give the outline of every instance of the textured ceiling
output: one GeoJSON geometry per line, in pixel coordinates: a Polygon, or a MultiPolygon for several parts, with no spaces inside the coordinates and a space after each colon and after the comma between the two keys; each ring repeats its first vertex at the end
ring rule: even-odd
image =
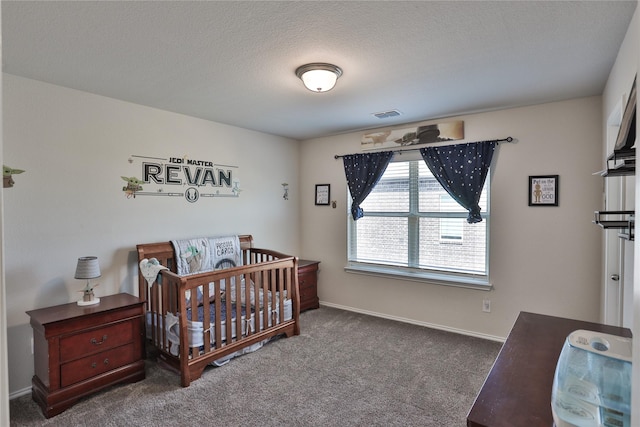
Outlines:
{"type": "Polygon", "coordinates": [[[636,6],[636,1],[443,1],[326,1],[136,2],[22,2],[2,1],[2,43],[4,72],[205,119],[296,139],[302,139],[469,113],[601,94],[636,6]],[[331,62],[345,71],[333,90],[319,95],[306,90],[293,71],[307,62],[331,62]],[[394,109],[402,115],[382,121],[371,114],[394,109]]]}

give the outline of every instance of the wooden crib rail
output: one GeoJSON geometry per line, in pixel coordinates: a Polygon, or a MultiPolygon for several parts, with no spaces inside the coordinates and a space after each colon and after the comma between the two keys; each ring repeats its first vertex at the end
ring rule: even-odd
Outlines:
{"type": "Polygon", "coordinates": [[[246,265],[264,262],[280,259],[288,258],[291,256],[286,254],[276,251],[268,249],[254,248],[250,248],[245,251],[246,257],[244,260],[245,265],[246,265]]]}

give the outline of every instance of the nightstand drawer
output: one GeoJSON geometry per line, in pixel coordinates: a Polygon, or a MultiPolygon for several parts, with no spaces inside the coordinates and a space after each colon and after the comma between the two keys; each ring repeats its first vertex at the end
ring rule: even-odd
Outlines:
{"type": "Polygon", "coordinates": [[[63,365],[61,367],[61,386],[65,387],[114,369],[132,362],[140,358],[135,354],[134,345],[130,344],[86,357],[63,365]]]}
{"type": "Polygon", "coordinates": [[[317,278],[319,261],[301,260],[299,262],[298,277],[300,300],[300,312],[310,309],[319,308],[319,301],[317,293],[317,278]]]}
{"type": "Polygon", "coordinates": [[[300,301],[304,300],[313,299],[317,297],[317,292],[316,288],[312,287],[300,287],[300,301]]]}
{"type": "Polygon", "coordinates": [[[107,327],[96,329],[86,332],[64,337],[60,339],[60,359],[61,363],[76,359],[80,357],[117,347],[130,342],[133,340],[133,326],[131,321],[125,321],[107,327]]]}
{"type": "Polygon", "coordinates": [[[314,271],[310,273],[299,274],[299,285],[300,289],[311,287],[315,288],[315,287],[317,283],[317,275],[316,271],[314,271]]]}
{"type": "Polygon", "coordinates": [[[317,294],[318,292],[318,280],[316,274],[318,274],[314,271],[310,273],[306,273],[298,275],[298,285],[300,289],[300,296],[304,295],[305,292],[309,293],[310,292],[317,294]]]}

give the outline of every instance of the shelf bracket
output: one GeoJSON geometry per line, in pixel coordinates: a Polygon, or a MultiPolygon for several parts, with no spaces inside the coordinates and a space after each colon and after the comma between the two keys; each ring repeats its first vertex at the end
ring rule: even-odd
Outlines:
{"type": "Polygon", "coordinates": [[[595,217],[593,223],[604,229],[617,229],[622,230],[618,233],[618,237],[628,240],[633,241],[634,237],[635,211],[595,211],[594,215],[595,217]],[[617,218],[611,219],[604,219],[610,216],[614,216],[617,218]]]}

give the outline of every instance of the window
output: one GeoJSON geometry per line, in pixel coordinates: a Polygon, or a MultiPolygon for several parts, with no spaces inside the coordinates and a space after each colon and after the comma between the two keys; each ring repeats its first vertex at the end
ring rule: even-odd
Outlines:
{"type": "Polygon", "coordinates": [[[423,160],[391,162],[380,181],[361,205],[364,211],[364,217],[355,222],[349,214],[348,270],[373,273],[400,275],[416,279],[459,284],[467,286],[488,286],[489,179],[487,178],[480,202],[483,222],[469,225],[466,220],[469,213],[450,197],[433,176],[423,160]]]}

